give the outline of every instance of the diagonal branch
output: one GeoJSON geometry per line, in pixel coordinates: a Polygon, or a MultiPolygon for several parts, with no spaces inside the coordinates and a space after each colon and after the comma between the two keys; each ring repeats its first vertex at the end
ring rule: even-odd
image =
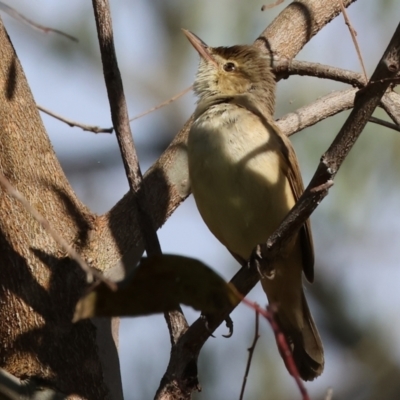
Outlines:
{"type": "Polygon", "coordinates": [[[326,153],[322,156],[321,161],[310,183],[296,205],[285,219],[278,230],[268,239],[268,247],[270,252],[276,254],[280,247],[290,240],[290,236],[297,231],[327,194],[326,185],[332,182],[341,165],[355,143],[375,109],[379,104],[383,96],[400,69],[400,24],[396,30],[390,43],[365,89],[360,90],[357,94],[352,112],[326,153]]]}
{"type": "Polygon", "coordinates": [[[60,121],[65,123],[71,127],[78,127],[85,131],[87,131],[95,133],[113,133],[113,127],[107,128],[103,128],[96,126],[89,125],[77,122],[64,117],[44,107],[37,104],[37,108],[42,112],[60,121]]]}
{"type": "Polygon", "coordinates": [[[34,22],[23,15],[17,11],[13,8],[7,5],[0,1],[0,9],[15,19],[21,22],[26,24],[32,28],[33,28],[44,33],[52,32],[63,36],[75,42],[78,42],[78,39],[66,33],[59,30],[44,26],[34,22]]]}

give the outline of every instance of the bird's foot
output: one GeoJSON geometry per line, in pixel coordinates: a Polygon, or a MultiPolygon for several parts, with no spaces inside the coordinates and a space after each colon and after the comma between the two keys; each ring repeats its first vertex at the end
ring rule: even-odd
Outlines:
{"type": "Polygon", "coordinates": [[[261,279],[265,279],[266,278],[272,280],[275,276],[275,269],[272,262],[268,259],[265,253],[267,250],[265,245],[257,245],[251,255],[249,260],[248,260],[247,264],[249,268],[255,266],[259,274],[261,279]]]}

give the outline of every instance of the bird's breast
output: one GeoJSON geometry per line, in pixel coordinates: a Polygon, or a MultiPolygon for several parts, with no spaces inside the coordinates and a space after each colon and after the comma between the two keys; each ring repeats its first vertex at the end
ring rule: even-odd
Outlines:
{"type": "Polygon", "coordinates": [[[276,228],[294,203],[293,196],[286,177],[286,166],[282,155],[278,135],[271,127],[267,128],[256,115],[245,109],[232,104],[220,104],[211,107],[199,116],[194,122],[189,134],[188,145],[189,170],[192,189],[198,208],[205,222],[216,237],[232,251],[247,259],[255,245],[265,240],[276,228]]]}

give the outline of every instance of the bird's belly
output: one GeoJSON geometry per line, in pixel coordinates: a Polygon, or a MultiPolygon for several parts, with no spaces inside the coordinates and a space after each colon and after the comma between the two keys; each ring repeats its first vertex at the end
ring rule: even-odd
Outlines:
{"type": "Polygon", "coordinates": [[[267,240],[294,204],[294,200],[289,183],[285,175],[281,164],[282,158],[279,154],[279,148],[276,144],[273,136],[262,126],[263,130],[257,129],[250,134],[246,131],[231,128],[228,133],[222,129],[208,129],[204,125],[199,137],[191,134],[189,138],[189,168],[192,190],[199,212],[212,233],[231,251],[247,260],[256,245],[267,240]]]}

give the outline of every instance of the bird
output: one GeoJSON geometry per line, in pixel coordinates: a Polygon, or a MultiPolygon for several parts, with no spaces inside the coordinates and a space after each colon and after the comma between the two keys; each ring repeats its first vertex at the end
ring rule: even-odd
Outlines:
{"type": "MultiPolygon", "coordinates": [[[[243,266],[249,260],[255,247],[259,244],[266,242],[298,200],[304,189],[298,161],[290,140],[280,130],[274,120],[276,80],[271,68],[271,59],[260,49],[252,45],[237,45],[229,47],[210,47],[191,31],[182,30],[200,56],[200,61],[193,88],[198,100],[187,142],[187,149],[190,185],[200,215],[211,232],[243,266]]],[[[304,292],[302,280],[303,273],[310,283],[314,278],[314,251],[310,223],[308,219],[295,237],[272,261],[273,275],[261,277],[261,283],[270,304],[274,304],[276,311],[275,317],[292,350],[293,358],[302,380],[312,380],[322,373],[324,366],[324,353],[321,339],[309,309],[304,292]]]]}

